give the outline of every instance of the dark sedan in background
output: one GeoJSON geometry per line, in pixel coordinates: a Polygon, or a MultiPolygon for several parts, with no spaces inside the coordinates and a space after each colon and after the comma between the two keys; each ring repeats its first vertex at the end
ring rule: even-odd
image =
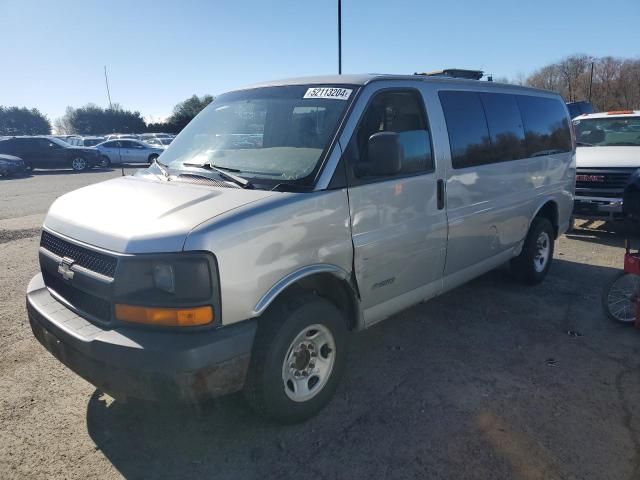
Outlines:
{"type": "Polygon", "coordinates": [[[0,154],[0,176],[8,177],[14,175],[20,175],[24,174],[26,170],[24,161],[20,158],[15,156],[10,155],[0,154]]]}
{"type": "Polygon", "coordinates": [[[78,147],[72,146],[57,138],[44,136],[35,136],[33,137],[16,137],[0,140],[0,154],[14,155],[24,160],[25,166],[29,169],[40,168],[47,169],[70,168],[76,171],[82,171],[100,164],[100,158],[98,150],[92,147],[78,147]]]}

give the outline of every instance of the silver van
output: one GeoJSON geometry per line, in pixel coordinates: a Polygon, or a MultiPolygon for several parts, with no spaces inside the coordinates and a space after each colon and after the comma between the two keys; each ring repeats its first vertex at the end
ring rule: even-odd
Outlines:
{"type": "Polygon", "coordinates": [[[65,365],[113,397],[195,400],[242,390],[250,405],[259,412],[283,422],[302,421],[319,411],[333,395],[345,367],[350,333],[369,327],[413,305],[443,293],[508,261],[516,277],[529,284],[542,281],[551,266],[555,238],[568,229],[575,186],[575,151],[568,111],[560,96],[550,92],[487,82],[419,76],[343,75],[269,82],[220,95],[184,129],[149,169],[70,192],[55,201],[45,219],[39,252],[42,271],[28,285],[27,304],[31,326],[37,339],[65,365]]]}

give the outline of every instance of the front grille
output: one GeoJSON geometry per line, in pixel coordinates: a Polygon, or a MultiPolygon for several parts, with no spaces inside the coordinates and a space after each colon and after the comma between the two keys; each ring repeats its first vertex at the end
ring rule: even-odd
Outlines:
{"type": "Polygon", "coordinates": [[[44,270],[42,274],[46,286],[68,302],[73,307],[94,317],[99,320],[106,322],[110,320],[111,314],[110,302],[99,297],[90,294],[76,288],[57,277],[44,270]]]}
{"type": "Polygon", "coordinates": [[[43,230],[41,240],[40,246],[60,257],[67,257],[73,259],[76,264],[97,273],[113,278],[115,274],[117,259],[108,255],[93,251],[66,241],[43,230]]]}
{"type": "Polygon", "coordinates": [[[624,190],[630,176],[637,168],[577,168],[576,175],[586,175],[596,177],[592,180],[576,180],[576,196],[586,196],[607,198],[622,198],[624,190]]]}

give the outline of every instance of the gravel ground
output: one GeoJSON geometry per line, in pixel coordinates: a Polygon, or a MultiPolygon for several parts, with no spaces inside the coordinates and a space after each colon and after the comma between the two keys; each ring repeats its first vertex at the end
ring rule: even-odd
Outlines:
{"type": "Polygon", "coordinates": [[[24,306],[24,291],[29,280],[37,271],[38,228],[49,204],[61,193],[120,174],[117,170],[76,174],[49,172],[22,179],[0,180],[0,304],[0,478],[290,478],[309,475],[319,478],[540,479],[640,479],[640,331],[611,324],[601,313],[599,297],[602,284],[622,265],[623,238],[603,225],[596,228],[581,228],[557,241],[554,266],[544,284],[527,288],[513,282],[506,269],[499,269],[430,302],[408,310],[371,329],[353,336],[348,370],[334,400],[317,417],[302,425],[281,427],[251,415],[238,395],[215,401],[196,412],[191,408],[115,402],[63,367],[35,341],[29,329],[24,306]]]}

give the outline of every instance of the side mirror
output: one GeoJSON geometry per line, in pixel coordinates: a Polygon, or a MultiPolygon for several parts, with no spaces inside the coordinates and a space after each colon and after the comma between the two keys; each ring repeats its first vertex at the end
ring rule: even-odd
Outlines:
{"type": "Polygon", "coordinates": [[[366,161],[358,163],[358,176],[388,176],[396,174],[401,171],[403,159],[403,149],[400,140],[399,134],[395,132],[379,132],[370,136],[367,145],[366,161]]]}

